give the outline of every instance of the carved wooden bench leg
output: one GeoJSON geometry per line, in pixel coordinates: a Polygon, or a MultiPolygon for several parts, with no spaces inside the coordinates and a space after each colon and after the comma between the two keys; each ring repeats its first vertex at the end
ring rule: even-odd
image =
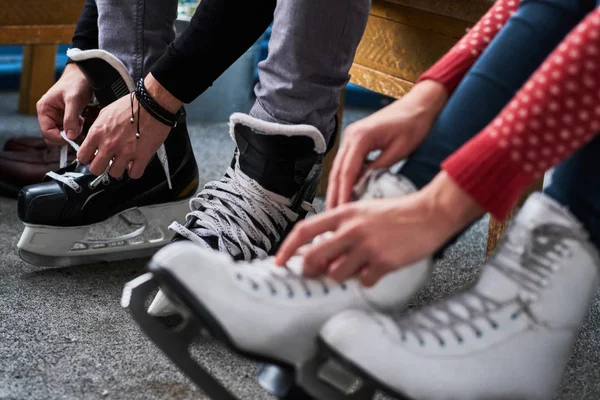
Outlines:
{"type": "Polygon", "coordinates": [[[499,221],[491,217],[488,228],[488,236],[486,250],[486,257],[492,253],[496,247],[510,220],[527,199],[532,192],[539,191],[543,188],[543,179],[541,179],[533,185],[521,198],[516,206],[504,221],[499,221]]]}
{"type": "Polygon", "coordinates": [[[338,151],[341,138],[344,105],[345,93],[345,88],[341,94],[340,105],[337,112],[337,116],[338,122],[336,140],[330,152],[325,158],[323,162],[323,168],[322,177],[317,190],[317,196],[325,196],[327,191],[327,187],[329,178],[329,174],[332,167],[333,161],[338,151]]]}
{"type": "Polygon", "coordinates": [[[54,83],[55,79],[55,58],[57,48],[55,44],[37,44],[35,45],[25,45],[23,48],[23,61],[20,85],[19,112],[25,114],[36,115],[36,103],[54,83]]]}

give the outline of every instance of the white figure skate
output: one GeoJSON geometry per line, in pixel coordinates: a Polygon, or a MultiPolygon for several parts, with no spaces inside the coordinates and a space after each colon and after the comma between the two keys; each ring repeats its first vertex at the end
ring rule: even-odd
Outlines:
{"type": "Polygon", "coordinates": [[[326,353],[395,397],[406,399],[551,399],[558,388],[574,342],[589,306],[598,290],[600,261],[598,254],[577,220],[553,200],[541,194],[535,194],[526,202],[496,253],[486,264],[481,277],[476,285],[456,295],[398,319],[383,314],[357,310],[345,311],[329,320],[320,331],[320,340],[326,353]]]}

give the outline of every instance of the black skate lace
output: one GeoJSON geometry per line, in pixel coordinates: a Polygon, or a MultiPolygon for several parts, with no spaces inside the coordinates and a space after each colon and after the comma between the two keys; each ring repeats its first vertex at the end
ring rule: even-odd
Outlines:
{"type": "MultiPolygon", "coordinates": [[[[265,258],[273,248],[275,243],[279,243],[289,224],[297,220],[299,215],[291,209],[292,201],[285,197],[266,190],[239,169],[239,161],[236,160],[235,169],[230,167],[224,177],[219,181],[212,181],[206,184],[201,192],[190,201],[191,212],[187,214],[186,219],[196,218],[191,228],[175,222],[168,228],[206,248],[213,248],[202,238],[216,237],[218,242],[218,250],[223,251],[235,256],[241,254],[246,262],[256,258],[265,258]]],[[[302,208],[307,211],[316,212],[311,204],[303,201],[302,208]]]]}
{"type": "MultiPolygon", "coordinates": [[[[495,269],[513,281],[520,288],[517,299],[519,306],[510,317],[516,320],[523,312],[535,321],[535,317],[528,306],[538,299],[538,293],[548,285],[550,275],[559,269],[559,261],[571,255],[570,247],[564,243],[566,239],[582,240],[582,237],[572,230],[562,226],[549,224],[537,227],[533,229],[514,223],[502,243],[499,251],[491,257],[486,266],[495,269]]],[[[446,345],[442,331],[450,331],[459,343],[463,343],[464,337],[459,330],[459,326],[467,326],[479,339],[485,330],[475,322],[484,320],[490,328],[497,329],[499,324],[489,315],[509,303],[494,300],[481,293],[474,286],[445,300],[440,301],[404,317],[397,316],[396,320],[401,332],[402,341],[408,340],[409,335],[413,335],[421,345],[425,345],[425,339],[428,333],[436,338],[441,346],[446,345]]]]}
{"type": "MultiPolygon", "coordinates": [[[[74,172],[65,172],[61,174],[52,171],[45,174],[50,178],[60,182],[69,187],[77,193],[81,192],[82,188],[76,180],[84,175],[82,173],[74,172]]],[[[69,146],[70,146],[77,152],[81,146],[69,139],[64,131],[60,131],[60,135],[68,144],[61,148],[59,167],[61,169],[66,167],[68,162],[67,158],[69,146]]],[[[169,189],[172,189],[167,155],[164,145],[161,145],[157,153],[162,166],[165,173],[169,189]]],[[[101,183],[108,186],[110,183],[109,169],[112,164],[112,159],[105,171],[89,183],[88,185],[90,189],[94,189],[101,183]]],[[[73,163],[77,166],[81,165],[79,161],[75,160],[73,163]]]]}

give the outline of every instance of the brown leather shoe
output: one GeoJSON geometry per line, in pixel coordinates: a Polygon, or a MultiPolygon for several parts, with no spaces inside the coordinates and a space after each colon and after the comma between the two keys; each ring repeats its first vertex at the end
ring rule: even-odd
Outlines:
{"type": "MultiPolygon", "coordinates": [[[[8,197],[12,197],[16,198],[20,189],[25,186],[42,182],[47,172],[53,171],[59,169],[60,157],[60,147],[47,146],[42,139],[34,137],[25,137],[21,138],[14,138],[9,147],[14,150],[0,152],[0,195],[8,197]]],[[[88,107],[84,113],[85,120],[81,136],[75,141],[80,144],[99,112],[99,108],[91,109],[88,107]]],[[[71,162],[76,159],[76,152],[69,146],[68,161],[71,162]]]]}
{"type": "MultiPolygon", "coordinates": [[[[0,194],[4,196],[16,198],[20,189],[25,186],[42,182],[47,172],[59,169],[60,155],[60,147],[48,147],[42,150],[10,151],[0,152],[0,194]]],[[[76,159],[76,154],[74,150],[70,149],[68,156],[68,161],[71,162],[76,159]]]]}
{"type": "MultiPolygon", "coordinates": [[[[48,146],[42,136],[17,136],[9,139],[4,146],[4,151],[36,151],[48,149],[48,146]]],[[[85,135],[97,117],[100,111],[99,105],[89,105],[83,110],[82,116],[84,119],[84,123],[82,129],[82,136],[85,135]]]]}
{"type": "Polygon", "coordinates": [[[39,137],[31,136],[24,137],[14,137],[9,139],[6,143],[4,147],[4,151],[13,151],[17,152],[24,151],[37,151],[46,149],[48,147],[45,142],[43,138],[39,137]]]}

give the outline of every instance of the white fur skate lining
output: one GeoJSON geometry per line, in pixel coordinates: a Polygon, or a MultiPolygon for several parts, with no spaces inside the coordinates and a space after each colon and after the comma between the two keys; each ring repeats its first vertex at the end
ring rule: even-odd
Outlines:
{"type": "Polygon", "coordinates": [[[135,90],[135,86],[133,80],[124,64],[120,60],[110,53],[104,50],[99,49],[87,50],[81,50],[77,48],[72,48],[67,50],[67,56],[74,61],[83,61],[94,58],[99,58],[105,61],[118,71],[124,80],[130,92],[135,90]]]}
{"type": "Polygon", "coordinates": [[[249,127],[264,135],[282,135],[290,137],[295,136],[306,136],[312,138],[315,144],[315,151],[321,154],[325,152],[327,146],[322,134],[314,127],[306,124],[298,125],[287,125],[264,121],[255,118],[247,114],[241,113],[233,113],[230,118],[230,122],[229,124],[231,137],[235,140],[234,131],[235,124],[241,124],[249,127]]]}

